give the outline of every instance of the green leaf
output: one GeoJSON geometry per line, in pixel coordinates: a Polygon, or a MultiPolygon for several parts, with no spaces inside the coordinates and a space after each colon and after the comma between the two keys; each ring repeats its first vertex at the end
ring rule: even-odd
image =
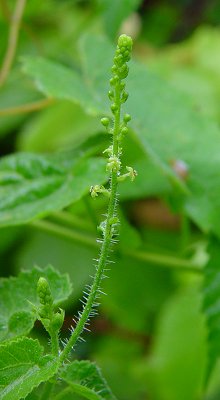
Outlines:
{"type": "Polygon", "coordinates": [[[120,235],[120,248],[125,249],[125,251],[128,247],[131,248],[137,248],[141,246],[142,242],[140,235],[137,229],[132,225],[129,222],[125,217],[122,212],[119,211],[119,215],[120,225],[119,229],[120,235]]]}
{"type": "Polygon", "coordinates": [[[92,159],[83,159],[81,152],[75,153],[71,151],[67,153],[62,153],[52,156],[44,156],[35,154],[21,153],[2,158],[0,162],[0,226],[23,224],[31,221],[36,218],[41,218],[53,212],[61,209],[80,199],[85,194],[89,191],[90,185],[104,182],[106,178],[105,165],[105,160],[96,158],[92,159]]]}
{"type": "MultiPolygon", "coordinates": [[[[140,364],[141,360],[139,355],[143,354],[143,342],[140,340],[128,340],[126,336],[127,333],[132,334],[133,330],[125,330],[123,334],[116,334],[114,329],[106,335],[101,335],[99,339],[99,344],[93,351],[93,357],[96,359],[108,381],[111,382],[111,387],[117,398],[129,400],[143,399],[144,394],[148,391],[148,384],[145,379],[144,385],[140,384],[136,368],[136,363],[140,364]],[[118,377],[120,377],[120,385],[119,381],[118,377]]],[[[113,326],[117,326],[117,332],[121,331],[117,324],[113,326]]]]}
{"type": "Polygon", "coordinates": [[[36,317],[32,310],[33,308],[32,304],[38,305],[37,290],[36,290],[39,277],[45,277],[49,282],[55,305],[58,305],[62,302],[67,299],[71,292],[71,285],[67,275],[61,275],[50,266],[49,266],[42,270],[36,267],[30,271],[21,272],[18,277],[4,278],[0,279],[0,340],[6,340],[13,337],[28,334],[33,327],[36,317]]]}
{"type": "Polygon", "coordinates": [[[102,7],[102,10],[104,22],[104,26],[106,30],[106,31],[111,38],[114,38],[119,29],[121,24],[132,12],[136,10],[141,3],[141,0],[112,0],[110,3],[109,0],[99,0],[100,3],[102,7]]]}
{"type": "Polygon", "coordinates": [[[75,361],[67,366],[61,375],[62,379],[67,382],[70,386],[73,392],[78,394],[87,399],[92,400],[115,400],[115,398],[108,386],[100,371],[96,365],[88,361],[75,361]]]}
{"type": "MultiPolygon", "coordinates": [[[[168,180],[173,181],[173,172],[171,166],[173,161],[180,160],[184,162],[188,169],[188,175],[184,183],[188,189],[188,195],[183,192],[181,196],[186,213],[205,231],[213,230],[220,235],[220,227],[216,222],[218,218],[220,206],[218,193],[219,183],[219,178],[216,172],[219,168],[218,144],[220,141],[220,134],[218,126],[210,120],[202,117],[190,107],[190,101],[184,96],[173,89],[159,78],[149,75],[143,66],[136,65],[136,67],[130,75],[130,92],[134,94],[130,96],[128,104],[133,113],[134,124],[138,133],[139,139],[147,155],[150,155],[154,163],[158,166],[162,173],[166,175],[168,180]],[[149,88],[144,94],[140,86],[149,88]],[[148,111],[146,113],[146,103],[148,111]]],[[[174,186],[173,195],[177,188],[174,186]]]]}
{"type": "Polygon", "coordinates": [[[164,306],[163,312],[159,319],[153,346],[150,357],[143,367],[142,382],[148,382],[149,395],[154,399],[167,400],[194,400],[197,398],[203,398],[203,381],[205,373],[206,355],[206,335],[205,322],[201,310],[200,295],[195,287],[195,282],[186,288],[180,292],[175,294],[164,306]]]}
{"type": "MultiPolygon", "coordinates": [[[[176,203],[176,189],[178,188],[181,207],[188,216],[204,231],[212,231],[220,236],[220,224],[216,223],[220,218],[220,178],[217,172],[220,168],[220,161],[218,149],[220,145],[220,133],[218,125],[214,122],[202,116],[193,108],[191,99],[177,90],[157,76],[147,70],[145,66],[138,63],[131,63],[127,86],[130,96],[124,110],[132,112],[132,127],[136,133],[136,137],[143,149],[145,156],[155,166],[154,173],[155,181],[162,176],[169,183],[173,183],[170,187],[170,193],[176,203]],[[186,164],[188,172],[185,180],[179,177],[172,166],[174,162],[181,160],[186,164]]],[[[63,85],[59,83],[57,69],[61,71],[65,67],[59,66],[45,60],[38,60],[31,58],[24,60],[25,71],[37,80],[39,88],[47,95],[52,94],[60,98],[67,98],[75,102],[78,101],[88,112],[104,113],[108,109],[106,91],[106,72],[110,69],[113,52],[112,46],[103,38],[93,36],[89,34],[84,36],[80,43],[82,66],[82,74],[76,78],[80,81],[81,89],[73,84],[70,89],[72,76],[75,72],[67,69],[67,73],[61,78],[67,81],[63,85]],[[81,93],[82,86],[86,91],[81,93]],[[50,92],[54,86],[54,93],[50,92]]]]}
{"type": "Polygon", "coordinates": [[[57,359],[51,356],[43,356],[43,350],[38,341],[28,338],[22,338],[0,346],[0,400],[18,400],[24,398],[36,387],[41,383],[46,381],[54,375],[58,369],[58,364],[57,359]]]}
{"type": "Polygon", "coordinates": [[[124,166],[128,165],[133,167],[139,174],[132,185],[130,179],[127,179],[120,183],[119,190],[120,195],[120,199],[126,200],[135,199],[145,198],[151,196],[159,195],[163,195],[169,193],[171,189],[171,186],[164,175],[158,173],[158,167],[153,164],[149,157],[147,157],[142,145],[137,138],[134,133],[130,131],[123,144],[123,148],[122,163],[124,166]]]}
{"type": "MultiPolygon", "coordinates": [[[[28,79],[18,70],[15,69],[10,72],[8,79],[1,89],[0,96],[0,110],[3,111],[6,109],[13,107],[18,107],[21,105],[33,102],[39,100],[40,95],[36,91],[29,83],[28,79]]],[[[20,126],[23,121],[26,117],[26,113],[14,115],[0,116],[0,137],[10,132],[20,126]]]]}
{"type": "Polygon", "coordinates": [[[96,114],[97,109],[102,110],[102,104],[101,99],[94,100],[94,89],[90,84],[86,85],[83,80],[79,72],[64,66],[56,62],[53,62],[44,58],[38,57],[25,57],[23,60],[23,68],[24,72],[33,78],[38,89],[47,96],[63,100],[70,100],[81,105],[83,109],[96,114]]]}
{"type": "MultiPolygon", "coordinates": [[[[152,322],[175,286],[172,276],[168,271],[163,269],[148,262],[140,260],[135,260],[128,256],[113,257],[117,267],[112,269],[109,273],[110,279],[103,280],[103,290],[109,296],[103,296],[101,301],[104,312],[111,320],[119,326],[132,332],[139,332],[144,334],[152,332],[152,322]]],[[[157,231],[157,240],[160,240],[160,233],[157,231]]],[[[133,247],[129,243],[129,248],[133,247]]]]}
{"type": "Polygon", "coordinates": [[[26,398],[26,400],[38,400],[39,398],[39,396],[37,394],[33,393],[29,394],[26,398]]]}
{"type": "Polygon", "coordinates": [[[68,240],[65,238],[53,235],[44,231],[34,229],[29,239],[22,247],[17,257],[17,269],[24,268],[29,270],[34,263],[44,266],[51,263],[61,273],[67,273],[70,277],[71,282],[74,282],[74,291],[68,301],[68,308],[77,307],[78,302],[81,297],[86,284],[90,282],[90,276],[94,274],[94,264],[90,261],[97,257],[97,247],[87,246],[85,244],[68,240]]]}
{"type": "MultiPolygon", "coordinates": [[[[193,109],[191,99],[181,93],[157,76],[149,72],[144,65],[137,63],[131,63],[128,79],[127,89],[130,95],[125,107],[132,115],[131,124],[146,156],[157,167],[158,175],[166,177],[167,181],[174,184],[170,194],[175,195],[178,186],[182,203],[186,214],[205,231],[211,230],[220,235],[220,224],[216,223],[220,218],[220,178],[217,172],[220,168],[220,161],[218,148],[220,147],[220,131],[218,125],[212,121],[200,115],[197,111],[193,109]],[[179,159],[187,164],[188,174],[185,181],[180,179],[172,167],[172,162],[179,159]]],[[[84,74],[90,77],[90,80],[98,92],[103,88],[102,79],[103,59],[112,59],[112,49],[108,42],[91,36],[84,37],[81,43],[83,67],[84,74]]]]}
{"type": "Polygon", "coordinates": [[[75,148],[89,137],[93,136],[102,130],[99,118],[90,116],[83,111],[82,108],[68,101],[61,101],[42,111],[30,119],[23,129],[20,133],[18,141],[19,149],[22,151],[47,152],[56,151],[67,148],[75,148]]]}
{"type": "Polygon", "coordinates": [[[219,302],[220,294],[220,270],[219,266],[220,260],[220,243],[215,239],[213,237],[208,249],[210,256],[209,260],[204,270],[204,283],[203,294],[204,298],[203,307],[206,317],[207,321],[208,335],[208,346],[209,354],[206,379],[207,381],[220,355],[220,300],[219,302]]]}

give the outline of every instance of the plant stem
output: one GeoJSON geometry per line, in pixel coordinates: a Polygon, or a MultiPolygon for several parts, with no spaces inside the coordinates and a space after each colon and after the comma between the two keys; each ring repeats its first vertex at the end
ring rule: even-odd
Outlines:
{"type": "Polygon", "coordinates": [[[58,332],[50,331],[51,345],[52,353],[54,356],[58,356],[59,352],[59,345],[58,332]]]}
{"type": "Polygon", "coordinates": [[[161,254],[151,253],[139,250],[127,250],[122,253],[136,260],[140,260],[144,261],[164,267],[178,271],[193,272],[191,273],[201,274],[202,272],[203,265],[199,265],[194,263],[190,260],[178,258],[172,256],[161,254]]]}
{"type": "Polygon", "coordinates": [[[17,45],[19,31],[21,23],[22,16],[25,8],[26,0],[17,0],[15,7],[14,13],[11,18],[11,23],[9,33],[7,50],[4,58],[2,68],[0,72],[0,86],[2,86],[6,80],[11,68],[15,54],[17,45]]]}
{"type": "Polygon", "coordinates": [[[93,237],[76,231],[71,230],[65,227],[61,227],[61,226],[51,222],[44,220],[37,220],[33,222],[32,221],[32,226],[42,230],[46,232],[51,233],[58,236],[67,238],[72,240],[75,241],[86,244],[86,245],[94,247],[98,247],[98,245],[95,241],[93,237]]]}
{"type": "Polygon", "coordinates": [[[47,98],[35,102],[21,105],[13,107],[2,109],[0,111],[0,116],[15,115],[19,114],[32,112],[40,110],[49,106],[55,102],[55,100],[51,98],[47,98]]]}
{"type": "MultiPolygon", "coordinates": [[[[106,265],[110,246],[112,239],[112,220],[115,215],[117,199],[117,188],[118,184],[117,177],[117,171],[112,170],[111,174],[110,185],[110,195],[108,207],[107,218],[105,222],[105,226],[103,236],[103,241],[101,247],[100,255],[96,269],[96,273],[86,302],[83,309],[82,313],[79,314],[79,319],[77,324],[71,336],[63,350],[60,355],[60,363],[64,362],[68,356],[71,350],[77,341],[90,317],[91,312],[95,304],[100,289],[100,285],[106,265]]],[[[120,128],[120,114],[121,110],[120,97],[120,88],[118,83],[115,89],[115,94],[116,102],[118,105],[118,109],[115,114],[114,128],[113,133],[113,156],[119,158],[118,136],[120,128]]]]}
{"type": "MultiPolygon", "coordinates": [[[[144,261],[163,267],[176,270],[190,272],[198,274],[201,274],[202,272],[203,265],[193,262],[189,259],[174,257],[172,255],[152,253],[153,252],[147,252],[143,250],[131,249],[124,249],[120,252],[125,256],[131,257],[135,260],[140,260],[144,261]]],[[[96,242],[96,238],[85,233],[78,232],[61,226],[44,220],[39,220],[41,221],[36,221],[31,225],[36,228],[60,237],[63,237],[69,240],[78,242],[96,248],[98,247],[98,243],[96,242]]]]}
{"type": "Polygon", "coordinates": [[[93,225],[85,219],[83,219],[78,216],[66,211],[59,211],[51,215],[54,219],[70,226],[75,227],[82,229],[82,228],[88,231],[93,231],[94,233],[93,225]]]}

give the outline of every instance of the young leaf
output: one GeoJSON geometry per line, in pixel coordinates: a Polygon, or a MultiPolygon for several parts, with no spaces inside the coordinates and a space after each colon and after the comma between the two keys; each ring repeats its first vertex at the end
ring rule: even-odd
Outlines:
{"type": "Polygon", "coordinates": [[[29,222],[34,219],[43,217],[53,212],[61,209],[78,200],[87,192],[94,181],[102,182],[106,180],[105,164],[104,160],[96,158],[78,160],[83,157],[81,153],[75,154],[69,152],[60,154],[53,156],[47,156],[25,153],[27,154],[20,153],[2,158],[0,162],[0,226],[23,224],[29,222]]]}
{"type": "Polygon", "coordinates": [[[36,267],[30,271],[21,272],[18,277],[4,278],[0,279],[0,340],[5,340],[22,335],[28,334],[33,326],[36,316],[33,312],[33,308],[32,304],[38,305],[37,290],[37,283],[40,277],[44,277],[48,280],[54,300],[54,304],[58,305],[62,302],[67,299],[71,292],[71,285],[67,275],[61,275],[50,266],[49,266],[42,270],[36,267]]]}
{"type": "Polygon", "coordinates": [[[91,400],[116,400],[114,396],[108,386],[100,371],[96,365],[87,361],[75,361],[68,365],[62,373],[61,376],[64,381],[68,383],[74,393],[76,393],[80,395],[84,398],[91,400]]]}
{"type": "Polygon", "coordinates": [[[57,359],[51,356],[43,356],[43,349],[38,342],[39,341],[24,337],[0,346],[0,400],[17,400],[25,398],[31,391],[41,383],[46,381],[54,375],[58,369],[58,364],[57,359]]]}

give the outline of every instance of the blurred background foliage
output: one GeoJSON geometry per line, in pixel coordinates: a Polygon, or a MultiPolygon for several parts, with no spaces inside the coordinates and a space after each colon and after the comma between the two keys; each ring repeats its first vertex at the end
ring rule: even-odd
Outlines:
{"type": "MultiPolygon", "coordinates": [[[[147,71],[146,81],[131,76],[128,109],[135,121],[125,143],[124,164],[135,166],[139,175],[134,183],[123,182],[120,189],[120,243],[116,246],[109,277],[104,283],[104,291],[108,294],[102,298],[99,316],[91,322],[92,333],[86,335],[86,342],[78,345],[75,356],[81,359],[88,358],[97,362],[117,398],[121,400],[216,400],[220,398],[219,364],[213,362],[211,378],[204,391],[204,382],[208,361],[207,327],[201,289],[204,285],[202,269],[209,258],[208,243],[214,241],[209,233],[220,235],[218,216],[219,181],[217,168],[220,113],[220,2],[216,0],[89,0],[50,0],[44,1],[27,1],[20,29],[16,53],[12,68],[0,90],[0,151],[4,164],[4,156],[19,152],[39,153],[45,155],[68,150],[89,156],[100,156],[108,141],[99,122],[100,116],[108,108],[107,95],[111,51],[105,54],[105,47],[115,42],[119,33],[124,32],[134,37],[134,57],[141,71],[147,71]],[[36,55],[78,72],[84,62],[85,81],[91,92],[96,91],[94,102],[85,93],[75,97],[65,92],[65,84],[61,76],[53,94],[48,77],[44,73],[47,64],[35,62],[36,55]],[[187,184],[196,193],[192,201],[187,202],[182,194],[187,184]],[[187,119],[194,118],[194,112],[199,117],[196,129],[188,130],[191,126],[187,119]],[[189,118],[182,114],[182,104],[186,104],[193,114],[189,118]],[[150,115],[148,119],[135,123],[140,108],[142,114],[150,115]],[[39,102],[39,109],[28,111],[28,105],[39,102]],[[138,104],[139,90],[146,94],[146,104],[144,95],[138,104]],[[187,137],[179,135],[178,121],[187,137]],[[159,163],[152,155],[156,147],[159,163]],[[89,40],[97,34],[101,41],[89,40]],[[193,170],[201,172],[200,181],[193,170]],[[48,101],[40,103],[44,96],[49,97],[48,101]],[[146,151],[145,145],[149,139],[150,146],[146,151]],[[170,136],[165,136],[165,124],[170,136]],[[214,147],[216,152],[211,166],[214,147]],[[160,89],[165,93],[160,99],[160,89]],[[27,104],[27,111],[21,108],[27,104]],[[145,141],[141,142],[142,132],[145,141]],[[102,98],[104,106],[100,109],[102,98]]],[[[43,267],[49,264],[70,275],[75,290],[67,306],[67,315],[62,334],[66,337],[74,315],[80,306],[79,299],[93,272],[93,259],[97,257],[95,239],[98,234],[96,227],[106,207],[106,199],[91,200],[86,191],[63,211],[59,210],[49,213],[45,224],[30,218],[30,223],[13,223],[13,215],[9,223],[4,223],[4,187],[0,168],[0,214],[2,218],[0,240],[1,276],[9,276],[36,265],[43,267]]],[[[11,16],[15,7],[15,0],[0,0],[0,58],[2,63],[6,52],[11,16]]],[[[42,329],[37,325],[32,335],[42,335],[42,329]]],[[[215,253],[216,260],[220,260],[220,250],[215,253]]]]}

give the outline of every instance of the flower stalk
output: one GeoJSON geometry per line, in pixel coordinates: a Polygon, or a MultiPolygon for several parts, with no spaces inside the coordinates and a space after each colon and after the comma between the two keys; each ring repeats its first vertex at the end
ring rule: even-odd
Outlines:
{"type": "Polygon", "coordinates": [[[112,143],[110,147],[104,151],[108,156],[107,165],[107,169],[110,173],[110,185],[109,190],[100,185],[93,186],[90,190],[92,197],[96,197],[100,193],[108,195],[109,199],[107,215],[106,219],[101,223],[102,241],[99,258],[96,267],[96,271],[92,285],[85,294],[82,312],[79,312],[77,325],[73,329],[70,337],[60,355],[60,363],[64,362],[85,328],[89,321],[90,317],[96,314],[97,301],[101,295],[100,285],[103,278],[106,267],[110,247],[114,239],[115,232],[119,221],[117,217],[117,188],[122,166],[120,160],[122,149],[120,145],[123,137],[128,131],[127,125],[131,118],[129,114],[125,114],[121,121],[121,106],[127,100],[128,95],[125,89],[124,79],[128,76],[128,68],[127,63],[130,59],[132,47],[132,40],[129,36],[121,35],[118,40],[118,43],[114,59],[114,64],[112,68],[112,77],[110,80],[111,89],[109,92],[109,98],[111,102],[111,109],[113,116],[112,121],[105,117],[101,119],[101,122],[106,129],[108,133],[112,135],[112,143]]]}

